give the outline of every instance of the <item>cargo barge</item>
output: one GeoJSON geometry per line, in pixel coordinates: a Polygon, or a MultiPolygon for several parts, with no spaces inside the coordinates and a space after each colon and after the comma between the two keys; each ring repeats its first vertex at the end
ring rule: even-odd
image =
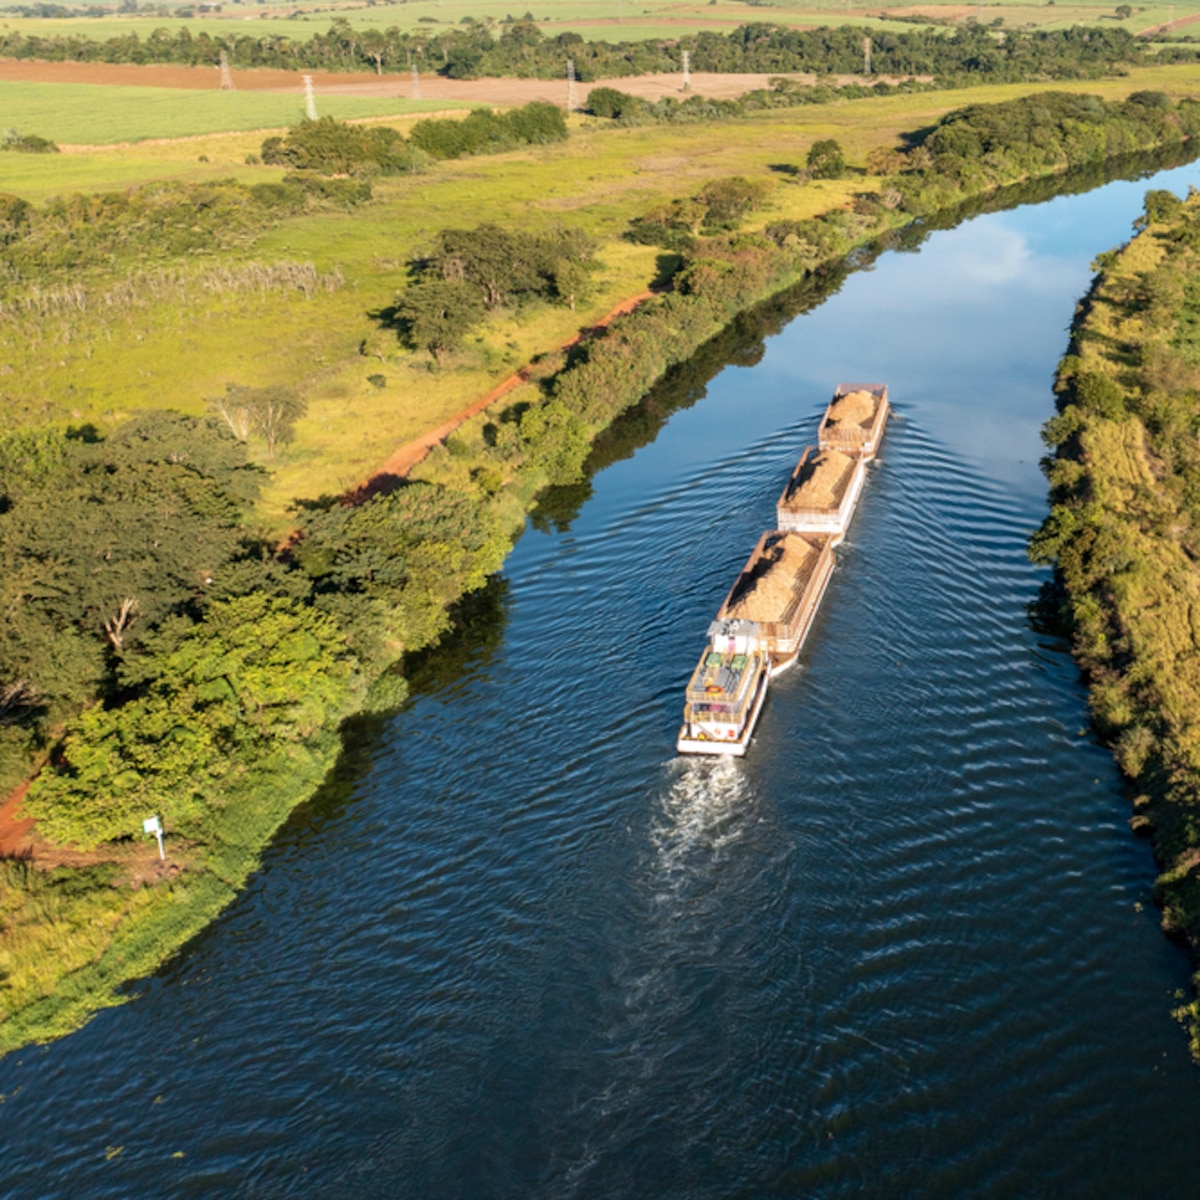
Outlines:
{"type": "Polygon", "coordinates": [[[860,456],[866,463],[876,457],[890,410],[887,386],[882,384],[841,384],[837,388],[818,430],[818,445],[821,450],[836,450],[846,454],[860,456]]]}
{"type": "Polygon", "coordinates": [[[865,482],[866,468],[864,458],[834,449],[821,450],[810,447],[806,448],[777,505],[777,526],[779,530],[803,533],[826,533],[832,536],[836,545],[843,540],[865,482]]]}
{"type": "Polygon", "coordinates": [[[778,528],[764,533],[734,583],[708,631],[709,642],[689,680],[677,750],[685,754],[744,756],[764,702],[770,679],[795,663],[814,621],[834,567],[834,547],[843,540],[865,483],[866,463],[876,456],[890,409],[885,384],[841,384],[819,425],[817,450],[807,446],[778,503],[776,513],[778,528]]]}

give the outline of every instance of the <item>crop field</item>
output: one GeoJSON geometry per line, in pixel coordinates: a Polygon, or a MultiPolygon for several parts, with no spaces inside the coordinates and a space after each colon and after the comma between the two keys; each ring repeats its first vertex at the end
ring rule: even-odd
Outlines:
{"type": "MultiPolygon", "coordinates": [[[[107,87],[96,85],[0,81],[0,109],[5,127],[45,137],[57,143],[100,145],[156,138],[173,138],[228,131],[242,131],[280,127],[299,121],[304,115],[304,97],[298,80],[293,94],[255,91],[190,91],[174,88],[107,87]]],[[[447,102],[393,97],[321,95],[318,101],[318,113],[343,119],[445,110],[447,102]]],[[[5,175],[5,164],[0,161],[0,179],[5,175]]]]}
{"type": "MultiPolygon", "coordinates": [[[[234,293],[183,287],[178,296],[131,307],[0,325],[0,389],[7,421],[93,420],[105,427],[140,409],[167,406],[198,414],[227,384],[296,386],[309,402],[308,414],[276,462],[261,517],[275,531],[288,527],[291,499],[341,491],[361,481],[396,447],[448,419],[531,358],[559,344],[655,278],[658,251],[622,240],[629,219],[667,198],[692,194],[707,180],[737,174],[775,181],[768,206],[754,222],[808,216],[840,204],[872,181],[860,172],[866,153],[964,103],[1003,100],[1036,89],[1031,85],[1004,85],[961,91],[892,96],[765,113],[726,123],[620,129],[594,118],[574,117],[566,144],[438,164],[428,174],[378,180],[375,200],[361,209],[285,219],[264,231],[253,246],[223,256],[230,261],[312,261],[321,272],[341,272],[343,286],[308,298],[296,292],[234,293]],[[433,371],[427,355],[408,351],[375,318],[407,283],[407,263],[442,228],[485,222],[536,229],[556,221],[583,228],[598,239],[600,268],[578,312],[543,304],[497,315],[470,338],[449,369],[433,371]],[[801,163],[815,138],[837,137],[860,173],[847,179],[797,184],[779,167],[801,163]]],[[[80,154],[0,156],[0,188],[37,200],[58,191],[94,190],[147,178],[192,178],[204,173],[253,179],[277,179],[281,169],[244,164],[260,140],[254,134],[236,133],[152,147],[113,147],[80,154]]],[[[1200,66],[1134,70],[1128,78],[1069,86],[1114,97],[1151,86],[1179,94],[1200,91],[1200,66]]],[[[215,261],[201,257],[188,268],[202,275],[215,261]]]]}
{"type": "MultiPolygon", "coordinates": [[[[530,12],[548,38],[570,30],[588,39],[614,41],[672,37],[704,31],[727,32],[742,24],[765,21],[804,27],[853,23],[900,30],[913,28],[907,20],[888,19],[924,17],[951,24],[971,20],[1014,27],[1064,28],[1073,25],[1118,21],[1115,4],[1103,1],[1056,3],[1051,0],[991,0],[987,3],[928,3],[868,6],[860,0],[774,0],[752,4],[723,0],[551,0],[513,4],[506,0],[417,0],[413,2],[364,4],[362,0],[327,0],[319,5],[256,5],[252,11],[239,12],[243,5],[226,2],[222,12],[188,18],[191,29],[226,36],[282,35],[303,41],[314,28],[324,29],[334,17],[345,17],[357,28],[395,28],[433,32],[459,23],[466,17],[497,22],[530,12]]],[[[144,38],[155,29],[184,19],[165,16],[43,19],[5,15],[0,27],[29,34],[78,36],[103,39],[135,33],[144,38]]],[[[1172,23],[1187,35],[1189,22],[1200,18],[1200,11],[1185,4],[1158,3],[1134,6],[1126,25],[1136,33],[1172,23]]],[[[190,9],[194,6],[172,2],[171,9],[190,9]]]]}

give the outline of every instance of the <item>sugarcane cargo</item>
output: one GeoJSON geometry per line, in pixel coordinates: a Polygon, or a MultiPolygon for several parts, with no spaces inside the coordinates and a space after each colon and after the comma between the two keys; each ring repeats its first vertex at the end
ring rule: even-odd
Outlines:
{"type": "Polygon", "coordinates": [[[833,536],[826,534],[786,532],[777,530],[764,533],[718,612],[717,623],[734,620],[754,624],[751,645],[768,655],[773,675],[791,664],[803,645],[833,571],[833,536]]]}
{"type": "Polygon", "coordinates": [[[835,389],[834,398],[827,409],[818,431],[818,445],[821,451],[834,450],[851,455],[860,455],[868,461],[874,458],[878,451],[890,410],[887,387],[883,384],[841,384],[835,389]]]}
{"type": "Polygon", "coordinates": [[[828,533],[834,537],[835,544],[843,539],[863,488],[866,474],[865,461],[861,455],[849,455],[835,449],[820,450],[810,446],[806,448],[777,505],[777,526],[779,530],[806,533],[828,533]]]}

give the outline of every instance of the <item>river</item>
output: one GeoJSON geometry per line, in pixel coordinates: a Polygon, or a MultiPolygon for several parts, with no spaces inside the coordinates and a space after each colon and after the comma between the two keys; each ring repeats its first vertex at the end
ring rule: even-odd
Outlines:
{"type": "Polygon", "coordinates": [[[1125,239],[1148,186],[1184,191],[1195,166],[970,220],[848,276],[831,298],[741,352],[683,405],[629,419],[662,426],[649,444],[624,446],[587,486],[552,498],[448,647],[423,662],[406,709],[356,736],[338,779],[293,817],[240,901],[121,1008],[105,1011],[74,1036],[0,1061],[0,1194],[15,1197],[689,1197],[1192,1197],[1200,1166],[1200,1079],[1170,1009],[1189,988],[1186,958],[1158,929],[1150,848],[1128,831],[1129,806],[1108,753],[1088,734],[1085,692],[1063,644],[1035,618],[1044,572],[1027,564],[1024,542],[1047,508],[1038,429],[1052,410],[1051,379],[1094,254],[1125,239]],[[673,752],[683,689],[710,618],[762,529],[836,382],[886,380],[896,411],[800,667],[774,683],[749,756],[741,762],[678,761],[673,752]]]}

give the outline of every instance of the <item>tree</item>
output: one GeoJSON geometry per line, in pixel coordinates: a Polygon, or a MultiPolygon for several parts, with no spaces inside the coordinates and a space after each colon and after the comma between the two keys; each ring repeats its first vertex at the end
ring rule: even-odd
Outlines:
{"type": "Polygon", "coordinates": [[[770,191],[770,182],[763,180],[752,181],[740,176],[727,178],[711,181],[702,188],[695,198],[706,209],[705,224],[715,226],[726,226],[736,223],[747,213],[760,207],[770,191]]]}
{"type": "Polygon", "coordinates": [[[247,402],[254,428],[263,436],[267,443],[268,459],[274,460],[276,445],[293,440],[295,423],[307,413],[307,404],[290,388],[276,386],[259,389],[247,389],[247,402]]]}
{"type": "Polygon", "coordinates": [[[239,441],[247,443],[253,427],[253,420],[247,397],[247,389],[235,384],[227,384],[225,395],[213,398],[208,402],[210,410],[225,424],[239,441]]]}
{"type": "Polygon", "coordinates": [[[64,759],[59,769],[43,771],[29,793],[28,810],[49,838],[86,847],[136,832],[146,813],[161,812],[172,827],[201,832],[208,807],[226,797],[231,780],[278,745],[307,741],[345,711],[356,687],[355,664],[346,651],[342,632],[331,617],[287,600],[257,594],[214,605],[205,620],[155,658],[153,680],[140,696],[116,707],[92,706],[75,721],[64,742],[64,759]]]}
{"type": "Polygon", "coordinates": [[[808,153],[806,164],[813,179],[840,179],[845,173],[846,167],[842,149],[836,139],[818,139],[811,147],[808,153]]]}
{"type": "Polygon", "coordinates": [[[485,306],[478,287],[464,279],[424,278],[409,286],[399,299],[396,312],[404,324],[411,345],[428,351],[440,367],[444,365],[447,354],[456,347],[471,328],[484,318],[485,306]]]}
{"type": "Polygon", "coordinates": [[[588,107],[592,114],[598,117],[617,119],[636,117],[645,107],[644,102],[639,98],[607,86],[591,88],[588,97],[588,107]]]}

